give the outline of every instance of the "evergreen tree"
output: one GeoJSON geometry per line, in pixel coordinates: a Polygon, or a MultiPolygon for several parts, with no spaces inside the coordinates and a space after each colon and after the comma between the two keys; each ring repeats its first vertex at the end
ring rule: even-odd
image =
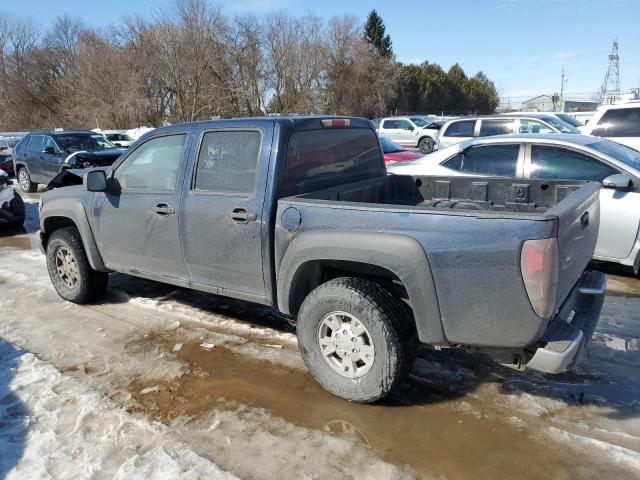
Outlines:
{"type": "Polygon", "coordinates": [[[385,33],[386,29],[381,17],[378,14],[374,8],[369,14],[364,29],[364,38],[369,44],[373,45],[380,56],[389,57],[392,55],[392,43],[389,35],[385,33]]]}

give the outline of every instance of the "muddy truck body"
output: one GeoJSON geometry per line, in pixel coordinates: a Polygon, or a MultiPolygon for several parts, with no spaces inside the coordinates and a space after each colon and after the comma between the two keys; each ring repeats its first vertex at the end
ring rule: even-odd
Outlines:
{"type": "Polygon", "coordinates": [[[542,181],[479,177],[418,177],[387,175],[375,128],[365,119],[334,117],[279,117],[196,122],[157,129],[143,137],[110,168],[65,171],[74,186],[57,188],[42,195],[39,236],[54,287],[63,298],[80,304],[95,301],[106,289],[109,272],[118,272],[274,307],[295,324],[302,357],[313,376],[331,393],[359,403],[382,399],[401,383],[411,367],[417,343],[486,352],[503,363],[555,374],[572,367],[594,332],[603,302],[606,275],[585,270],[593,254],[599,225],[599,184],[570,181],[542,181]]]}

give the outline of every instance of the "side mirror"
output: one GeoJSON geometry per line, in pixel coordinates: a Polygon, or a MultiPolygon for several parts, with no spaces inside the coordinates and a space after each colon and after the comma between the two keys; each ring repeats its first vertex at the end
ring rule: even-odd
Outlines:
{"type": "Polygon", "coordinates": [[[47,154],[56,154],[55,148],[51,146],[46,146],[48,147],[44,147],[42,151],[47,154]]]}
{"type": "Polygon", "coordinates": [[[618,190],[626,190],[632,187],[633,183],[631,179],[628,175],[624,174],[614,174],[604,179],[602,183],[603,188],[608,188],[618,190]]]}
{"type": "Polygon", "coordinates": [[[411,131],[415,130],[414,129],[414,127],[410,125],[411,126],[406,127],[406,130],[411,131]]]}
{"type": "Polygon", "coordinates": [[[113,144],[117,147],[120,147],[123,146],[119,143],[115,143],[113,144]]]}
{"type": "Polygon", "coordinates": [[[106,174],[104,170],[92,170],[87,173],[86,178],[85,184],[88,191],[93,192],[103,192],[107,190],[107,181],[106,174]]]}

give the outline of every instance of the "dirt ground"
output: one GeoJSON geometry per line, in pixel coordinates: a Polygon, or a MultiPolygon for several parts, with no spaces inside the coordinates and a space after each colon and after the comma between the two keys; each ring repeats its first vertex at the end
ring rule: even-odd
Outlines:
{"type": "Polygon", "coordinates": [[[37,194],[28,197],[28,218],[25,232],[0,232],[0,339],[55,367],[58,372],[140,420],[161,423],[167,434],[186,444],[198,456],[241,478],[450,478],[454,479],[537,478],[602,478],[631,479],[640,477],[640,297],[640,281],[619,270],[610,270],[608,298],[591,348],[574,373],[552,376],[519,372],[496,365],[485,357],[459,351],[422,349],[407,383],[393,397],[378,405],[355,405],[333,397],[315,383],[299,359],[293,327],[266,308],[112,273],[108,294],[98,305],[76,306],[60,299],[50,284],[43,256],[37,250],[34,233],[37,228],[37,194]]]}

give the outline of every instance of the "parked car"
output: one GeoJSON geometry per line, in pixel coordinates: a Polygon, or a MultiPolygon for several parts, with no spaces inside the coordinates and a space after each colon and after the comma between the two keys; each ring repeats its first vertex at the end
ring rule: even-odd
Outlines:
{"type": "Polygon", "coordinates": [[[584,134],[607,138],[640,151],[640,101],[634,101],[625,104],[609,105],[599,107],[596,113],[590,122],[581,129],[584,134]]]}
{"type": "MultiPolygon", "coordinates": [[[[441,129],[436,144],[436,148],[441,149],[472,138],[519,133],[532,133],[536,134],[555,133],[561,133],[560,129],[545,120],[531,116],[507,115],[495,115],[479,117],[469,117],[452,120],[445,123],[441,129]]],[[[566,124],[566,126],[573,130],[569,133],[579,134],[578,130],[566,124]]]]}
{"type": "Polygon", "coordinates": [[[14,170],[14,164],[13,157],[11,154],[0,151],[0,170],[4,171],[9,177],[13,177],[15,173],[14,170]]]}
{"type": "Polygon", "coordinates": [[[577,127],[582,126],[581,122],[567,114],[560,113],[538,112],[512,112],[507,114],[501,114],[504,116],[514,117],[514,116],[540,119],[556,128],[559,132],[564,133],[578,134],[582,132],[577,127]]]}
{"type": "Polygon", "coordinates": [[[57,131],[55,132],[32,132],[25,136],[15,147],[14,163],[19,184],[22,190],[26,192],[32,192],[36,191],[38,184],[47,184],[64,168],[84,168],[94,166],[105,166],[110,165],[122,154],[123,150],[117,148],[102,135],[94,132],[86,131],[57,131]]]}
{"type": "Polygon", "coordinates": [[[499,353],[505,363],[556,373],[570,366],[593,333],[602,305],[606,276],[584,271],[592,256],[599,222],[598,183],[574,183],[531,180],[493,179],[441,178],[388,176],[378,138],[371,122],[360,118],[284,116],[200,122],[163,127],[144,136],[111,167],[65,171],[62,175],[79,177],[82,184],[50,190],[41,196],[39,237],[53,285],[61,297],[76,304],[94,301],[106,290],[110,270],[275,307],[295,325],[301,354],[313,377],[331,393],[352,401],[371,402],[387,395],[404,380],[414,359],[414,341],[441,346],[466,346],[499,353]],[[463,203],[446,200],[463,197],[463,203]]]}
{"type": "Polygon", "coordinates": [[[379,136],[386,138],[401,146],[413,148],[419,148],[421,153],[427,154],[432,152],[436,137],[442,124],[441,122],[429,122],[421,117],[388,117],[381,120],[378,129],[379,136]]]}
{"type": "Polygon", "coordinates": [[[0,226],[21,227],[24,223],[26,214],[24,202],[19,194],[11,186],[11,181],[6,172],[0,169],[0,226]]]}
{"type": "Polygon", "coordinates": [[[102,132],[107,139],[117,147],[128,148],[135,140],[125,133],[118,131],[111,131],[107,130],[102,132]]]}
{"type": "Polygon", "coordinates": [[[502,136],[466,141],[439,151],[428,157],[390,167],[389,172],[402,175],[490,175],[542,180],[560,180],[564,179],[594,181],[600,182],[603,186],[600,196],[601,215],[598,239],[593,259],[632,267],[637,275],[640,265],[640,152],[614,142],[589,136],[562,134],[546,135],[524,135],[502,136]]]}
{"type": "Polygon", "coordinates": [[[16,137],[0,137],[0,154],[5,153],[3,154],[8,154],[13,155],[13,150],[16,144],[19,142],[20,138],[16,137]]]}
{"type": "Polygon", "coordinates": [[[389,165],[405,161],[414,160],[423,156],[422,154],[404,149],[398,145],[384,137],[379,137],[380,143],[383,153],[385,164],[389,165]]]}

